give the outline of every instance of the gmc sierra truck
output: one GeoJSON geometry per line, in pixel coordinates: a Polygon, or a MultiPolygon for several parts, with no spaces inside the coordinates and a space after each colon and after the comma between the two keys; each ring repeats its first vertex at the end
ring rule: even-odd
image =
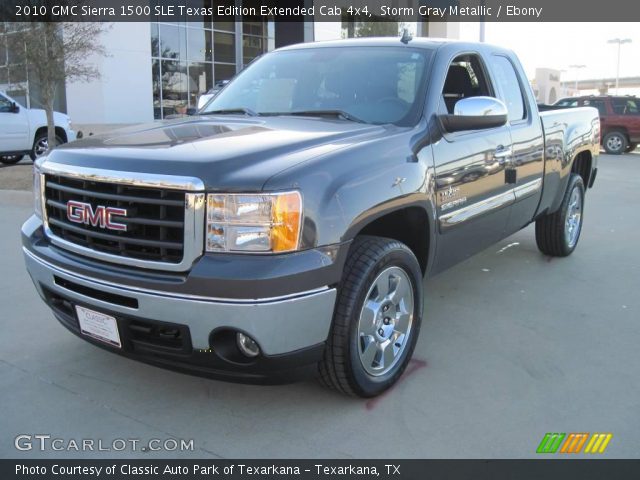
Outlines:
{"type": "Polygon", "coordinates": [[[588,107],[539,113],[523,69],[513,52],[484,44],[402,38],[348,40],[290,46],[262,56],[232,80],[196,116],[126,129],[62,145],[37,162],[34,179],[35,213],[22,227],[24,258],[38,292],[64,327],[87,341],[121,355],[176,370],[223,379],[258,383],[289,381],[314,371],[324,384],[347,394],[368,397],[380,394],[400,378],[415,348],[423,315],[423,279],[452,266],[534,222],[537,245],[545,255],[565,257],[575,250],[582,228],[585,191],[594,184],[600,141],[598,111],[588,107]]]}

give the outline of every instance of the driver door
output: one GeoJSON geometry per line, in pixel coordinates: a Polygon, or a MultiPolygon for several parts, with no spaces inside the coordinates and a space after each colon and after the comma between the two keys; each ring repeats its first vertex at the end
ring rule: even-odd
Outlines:
{"type": "Polygon", "coordinates": [[[27,113],[25,109],[18,105],[18,112],[14,111],[13,106],[14,102],[0,93],[0,152],[5,152],[24,151],[30,149],[29,140],[29,127],[27,113]]]}
{"type": "MultiPolygon", "coordinates": [[[[509,215],[509,207],[514,201],[513,187],[505,182],[505,167],[511,155],[511,137],[508,124],[499,127],[451,133],[443,132],[441,139],[432,144],[436,175],[436,200],[439,234],[435,270],[441,271],[478,252],[503,238],[509,215]]],[[[442,90],[440,113],[453,114],[455,105],[460,99],[476,96],[496,96],[491,80],[480,56],[476,54],[467,54],[455,58],[450,64],[442,90]]]]}

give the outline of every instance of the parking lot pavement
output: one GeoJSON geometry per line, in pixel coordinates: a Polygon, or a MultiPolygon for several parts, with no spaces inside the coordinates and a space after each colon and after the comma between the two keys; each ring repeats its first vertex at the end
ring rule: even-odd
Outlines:
{"type": "Polygon", "coordinates": [[[32,179],[33,163],[28,156],[25,155],[20,162],[14,165],[5,165],[0,162],[0,190],[23,190],[30,189],[32,184],[32,179]]]}
{"type": "Polygon", "coordinates": [[[550,259],[537,252],[532,226],[426,283],[425,320],[411,367],[396,388],[380,398],[366,401],[344,397],[323,389],[312,381],[285,386],[265,387],[230,384],[178,374],[124,359],[82,342],[58,324],[36,294],[23,267],[17,230],[30,211],[28,196],[0,197],[2,270],[0,290],[2,333],[0,340],[0,403],[4,411],[0,421],[0,456],[18,458],[45,456],[106,458],[144,456],[200,457],[375,458],[535,457],[535,449],[546,432],[610,432],[614,435],[604,456],[640,458],[640,293],[640,154],[615,157],[602,155],[596,187],[588,193],[582,237],[576,253],[565,259],[550,259]],[[185,453],[16,451],[13,443],[17,434],[47,434],[66,439],[99,438],[109,446],[114,439],[193,438],[196,451],[185,453]]]}

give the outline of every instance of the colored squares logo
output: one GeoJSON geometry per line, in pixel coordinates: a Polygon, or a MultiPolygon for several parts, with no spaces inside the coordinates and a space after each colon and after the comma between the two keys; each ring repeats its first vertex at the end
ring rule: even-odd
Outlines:
{"type": "Polygon", "coordinates": [[[596,433],[592,434],[588,433],[546,433],[543,438],[538,447],[535,453],[544,454],[552,454],[556,453],[569,454],[585,453],[588,454],[600,454],[604,453],[613,436],[611,433],[596,433]]]}

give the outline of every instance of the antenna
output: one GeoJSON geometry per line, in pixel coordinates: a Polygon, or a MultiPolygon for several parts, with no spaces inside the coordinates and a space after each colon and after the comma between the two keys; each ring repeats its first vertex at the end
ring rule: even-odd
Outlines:
{"type": "Polygon", "coordinates": [[[408,28],[403,28],[402,36],[400,40],[402,43],[406,45],[407,44],[413,39],[412,35],[410,33],[408,28]]]}

